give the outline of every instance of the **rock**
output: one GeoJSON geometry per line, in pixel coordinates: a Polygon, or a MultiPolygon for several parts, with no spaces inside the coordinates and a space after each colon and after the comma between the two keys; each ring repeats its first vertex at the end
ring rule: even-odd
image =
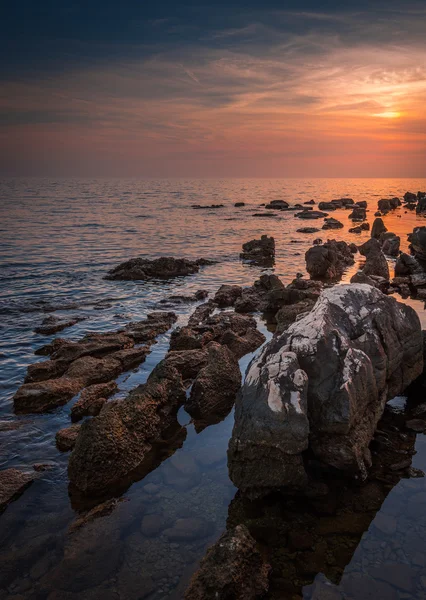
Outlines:
{"type": "Polygon", "coordinates": [[[58,449],[64,452],[70,451],[74,448],[81,425],[79,424],[74,424],[67,428],[62,429],[56,433],[55,439],[58,449]]]}
{"type": "Polygon", "coordinates": [[[406,192],[404,195],[404,201],[407,202],[417,202],[417,195],[413,193],[409,192],[406,192]]]}
{"type": "Polygon", "coordinates": [[[371,237],[374,238],[378,239],[381,235],[382,233],[387,232],[387,229],[383,221],[380,217],[379,217],[374,220],[373,225],[371,231],[371,237]]]}
{"type": "Polygon", "coordinates": [[[312,309],[315,304],[316,300],[312,299],[306,299],[296,303],[284,306],[276,313],[275,317],[277,324],[276,333],[279,334],[286,330],[296,319],[298,316],[308,312],[312,309]]]}
{"type": "Polygon", "coordinates": [[[315,578],[314,581],[311,585],[303,587],[303,600],[345,600],[345,596],[339,590],[339,588],[332,583],[321,573],[318,573],[315,578]]]}
{"type": "Polygon", "coordinates": [[[365,222],[360,225],[356,227],[350,228],[349,231],[351,233],[363,233],[361,232],[366,231],[370,230],[370,226],[368,222],[365,222]]]}
{"type": "Polygon", "coordinates": [[[352,254],[346,242],[337,242],[334,240],[329,241],[321,246],[314,246],[307,251],[305,255],[306,264],[306,268],[312,279],[318,278],[331,279],[336,279],[341,277],[346,267],[354,263],[352,254]]]}
{"type": "Polygon", "coordinates": [[[333,200],[333,202],[337,202],[336,201],[340,203],[346,208],[351,207],[353,204],[354,206],[354,200],[350,198],[342,198],[338,200],[333,200]]]}
{"type": "Polygon", "coordinates": [[[263,596],[268,590],[269,585],[268,578],[270,567],[264,560],[247,528],[243,524],[238,526],[224,533],[220,538],[207,552],[201,562],[198,570],[193,576],[185,595],[185,600],[226,600],[230,599],[241,600],[254,600],[263,596]]]}
{"type": "Polygon", "coordinates": [[[251,215],[254,217],[262,218],[265,217],[275,217],[276,215],[276,213],[255,213],[251,215]]]}
{"type": "Polygon", "coordinates": [[[324,210],[332,210],[332,211],[342,207],[342,204],[336,201],[332,202],[320,202],[318,206],[319,210],[323,211],[324,210]]]}
{"type": "Polygon", "coordinates": [[[153,260],[138,258],[127,261],[110,270],[104,278],[108,280],[120,280],[125,281],[146,280],[158,278],[166,279],[193,274],[198,272],[200,267],[200,262],[186,259],[176,259],[172,257],[162,257],[153,260]]]}
{"type": "Polygon", "coordinates": [[[254,239],[248,242],[244,243],[242,247],[243,251],[240,255],[241,259],[253,262],[269,262],[274,260],[275,254],[275,241],[273,237],[269,237],[266,235],[262,235],[260,239],[254,239]]]}
{"type": "Polygon", "coordinates": [[[407,428],[418,433],[424,433],[426,429],[426,422],[425,420],[416,418],[417,419],[412,419],[408,420],[405,424],[407,428]]]}
{"type": "Polygon", "coordinates": [[[194,418],[204,420],[211,416],[228,414],[234,404],[236,395],[241,385],[241,374],[238,362],[234,354],[225,346],[212,342],[207,346],[208,352],[207,365],[200,370],[193,384],[189,398],[185,404],[185,410],[194,418]]]}
{"type": "Polygon", "coordinates": [[[324,291],[310,313],[293,324],[281,335],[270,341],[250,364],[242,392],[236,403],[235,424],[228,452],[230,478],[239,489],[254,491],[284,487],[300,490],[307,483],[302,455],[307,448],[322,462],[356,477],[365,477],[371,461],[369,445],[387,401],[402,393],[423,370],[422,337],[418,316],[413,309],[365,284],[337,285],[324,291]]]}
{"type": "Polygon", "coordinates": [[[32,483],[36,476],[35,473],[27,473],[15,468],[10,468],[0,471],[0,512],[4,511],[8,504],[19,497],[25,490],[32,483]]]}
{"type": "Polygon", "coordinates": [[[414,257],[406,253],[402,252],[397,259],[395,265],[395,277],[403,277],[408,275],[412,275],[418,273],[422,273],[422,267],[414,257]]]}
{"type": "Polygon", "coordinates": [[[320,231],[320,229],[313,227],[302,227],[304,228],[297,229],[296,232],[310,234],[320,231]]]}
{"type": "Polygon", "coordinates": [[[392,209],[391,202],[390,200],[386,199],[382,199],[378,201],[378,210],[382,212],[383,213],[388,212],[392,209]]]}
{"type": "Polygon", "coordinates": [[[416,589],[417,571],[407,564],[397,563],[388,563],[373,567],[369,570],[369,574],[375,579],[384,581],[399,589],[412,594],[416,589]]]}
{"type": "Polygon", "coordinates": [[[364,221],[366,218],[366,209],[361,207],[354,207],[352,212],[349,216],[349,218],[355,221],[364,221]]]}
{"type": "Polygon", "coordinates": [[[115,510],[119,503],[124,501],[124,498],[116,499],[118,498],[113,498],[106,501],[96,505],[96,506],[81,516],[80,516],[73,521],[68,529],[69,533],[72,533],[102,517],[104,517],[110,514],[115,510]]]}
{"type": "Polygon", "coordinates": [[[328,215],[327,213],[320,211],[319,211],[304,209],[303,211],[299,213],[295,213],[295,217],[303,219],[318,219],[327,217],[328,215]]]}
{"type": "Polygon", "coordinates": [[[202,539],[209,536],[212,532],[212,524],[201,518],[195,517],[190,517],[188,518],[181,518],[177,519],[172,527],[164,531],[165,536],[172,541],[188,541],[202,539]]]}
{"type": "Polygon", "coordinates": [[[132,391],[125,400],[108,403],[97,417],[83,423],[74,449],[70,458],[68,470],[70,482],[83,493],[100,492],[119,482],[140,464],[162,432],[176,422],[175,415],[186,398],[180,374],[163,360],[155,368],[145,384],[132,391]]]}
{"type": "Polygon", "coordinates": [[[289,205],[288,203],[282,200],[272,200],[270,203],[265,205],[265,208],[268,209],[283,210],[288,209],[289,205]]]}
{"type": "Polygon", "coordinates": [[[195,379],[201,369],[206,366],[208,358],[208,349],[206,348],[200,349],[177,351],[171,351],[166,355],[165,360],[169,366],[177,370],[181,374],[183,381],[195,379]]]}
{"type": "Polygon", "coordinates": [[[411,244],[411,248],[417,259],[421,261],[426,261],[426,226],[414,228],[413,232],[410,239],[411,244]]]}
{"type": "Polygon", "coordinates": [[[419,198],[416,208],[416,213],[421,214],[425,212],[426,212],[426,197],[421,197],[423,198],[419,198]]]}
{"type": "Polygon", "coordinates": [[[394,236],[384,240],[382,247],[382,249],[383,253],[389,256],[397,257],[399,253],[400,247],[400,237],[398,236],[394,236]]]}
{"type": "Polygon", "coordinates": [[[352,254],[356,254],[358,252],[358,248],[356,244],[352,243],[350,243],[349,246],[349,248],[352,254]]]}
{"type": "Polygon", "coordinates": [[[359,207],[367,209],[367,201],[359,201],[355,204],[359,207]]]}
{"type": "Polygon", "coordinates": [[[28,383],[21,386],[16,393],[14,397],[14,408],[16,413],[36,413],[43,412],[62,405],[66,403],[80,391],[84,385],[80,380],[63,377],[56,379],[52,379],[35,383],[28,383]]]}
{"type": "Polygon", "coordinates": [[[371,277],[367,275],[361,270],[355,273],[351,278],[349,283],[358,283],[365,284],[373,286],[375,286],[375,282],[374,281],[371,277]]]}
{"type": "Polygon", "coordinates": [[[223,208],[224,206],[223,204],[219,204],[203,205],[195,204],[191,206],[194,209],[212,209],[223,208]]]}
{"type": "Polygon", "coordinates": [[[80,321],[85,319],[82,317],[76,317],[68,320],[64,320],[53,315],[50,315],[43,320],[42,324],[34,329],[34,332],[39,334],[46,335],[51,335],[59,332],[76,324],[80,321]]]}
{"type": "Polygon", "coordinates": [[[144,516],[141,523],[141,533],[146,537],[155,537],[162,531],[168,527],[170,523],[170,519],[166,518],[163,514],[149,514],[144,516]]]}
{"type": "Polygon", "coordinates": [[[217,308],[217,304],[212,300],[210,300],[202,304],[196,308],[194,312],[190,316],[188,322],[188,326],[191,327],[197,326],[207,318],[217,308]]]}
{"type": "Polygon", "coordinates": [[[310,205],[314,205],[316,204],[315,200],[311,199],[312,200],[306,201],[302,204],[310,205]]]}
{"type": "Polygon", "coordinates": [[[74,361],[72,363],[64,375],[64,378],[68,378],[74,380],[78,380],[82,387],[94,384],[107,382],[116,377],[120,374],[122,370],[120,362],[111,357],[97,358],[89,356],[85,356],[74,361]]]}
{"type": "Polygon", "coordinates": [[[245,206],[245,202],[236,202],[234,205],[234,207],[241,207],[245,206]]]}
{"type": "Polygon", "coordinates": [[[242,291],[241,286],[235,285],[222,285],[216,293],[214,297],[214,302],[221,308],[230,307],[234,305],[237,299],[241,297],[242,291]]]}
{"type": "Polygon", "coordinates": [[[338,229],[343,228],[343,224],[339,221],[337,219],[331,218],[326,218],[324,224],[322,228],[323,230],[334,229],[338,229]]]}
{"type": "Polygon", "coordinates": [[[71,416],[73,420],[79,420],[85,416],[96,416],[106,402],[106,399],[117,392],[118,388],[117,384],[113,380],[113,382],[104,383],[91,385],[82,391],[78,400],[71,408],[71,416]]]}
{"type": "Polygon", "coordinates": [[[360,246],[358,247],[359,251],[367,260],[362,270],[365,275],[371,276],[373,275],[385,278],[388,281],[390,277],[388,263],[381,249],[380,243],[374,238],[372,238],[360,246]]]}
{"type": "Polygon", "coordinates": [[[274,275],[269,275],[263,274],[260,279],[255,281],[253,286],[249,288],[243,288],[242,294],[241,298],[236,301],[235,306],[235,311],[243,313],[246,312],[264,311],[268,309],[270,297],[275,291],[284,289],[284,285],[278,277],[274,275]]]}

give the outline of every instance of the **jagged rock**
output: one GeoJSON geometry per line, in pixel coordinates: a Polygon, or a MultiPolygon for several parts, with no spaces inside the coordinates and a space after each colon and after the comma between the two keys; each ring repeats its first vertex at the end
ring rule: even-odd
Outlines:
{"type": "Polygon", "coordinates": [[[308,312],[312,309],[315,304],[316,300],[314,299],[305,299],[293,304],[283,306],[276,314],[275,317],[277,324],[276,332],[277,334],[281,333],[287,329],[296,319],[300,315],[308,312]]]}
{"type": "Polygon", "coordinates": [[[355,221],[364,221],[366,218],[366,209],[361,207],[356,207],[355,205],[352,212],[349,216],[349,218],[355,221]]]}
{"type": "Polygon", "coordinates": [[[260,277],[260,279],[254,282],[254,285],[248,288],[243,288],[241,298],[238,299],[235,304],[235,311],[242,313],[260,311],[264,311],[267,309],[269,302],[269,298],[272,292],[283,289],[285,287],[281,280],[277,276],[272,274],[270,275],[265,274],[260,277]]]}
{"type": "Polygon", "coordinates": [[[36,477],[36,473],[26,473],[15,468],[11,468],[0,471],[0,513],[6,508],[9,503],[18,498],[33,481],[36,477]]]}
{"type": "Polygon", "coordinates": [[[193,384],[189,398],[185,403],[185,409],[192,417],[203,420],[214,415],[226,415],[231,409],[235,401],[236,396],[241,384],[241,374],[238,362],[233,352],[225,346],[212,342],[207,347],[208,353],[207,364],[199,372],[193,384]]]}
{"type": "Polygon", "coordinates": [[[228,452],[229,475],[236,486],[245,491],[277,487],[302,488],[307,479],[301,454],[309,446],[315,457],[324,463],[353,475],[365,477],[371,459],[369,445],[387,401],[401,393],[423,370],[423,343],[419,319],[414,310],[368,285],[353,284],[335,286],[324,291],[310,313],[289,327],[285,332],[268,343],[250,365],[241,396],[237,399],[234,429],[228,452]]]}
{"type": "Polygon", "coordinates": [[[382,251],[379,241],[374,238],[372,238],[360,246],[358,247],[359,251],[367,260],[362,270],[365,275],[371,276],[373,275],[382,277],[388,281],[390,277],[389,272],[389,267],[386,259],[382,251]]]}
{"type": "Polygon", "coordinates": [[[415,255],[418,260],[422,261],[426,261],[426,226],[414,228],[413,232],[410,238],[411,248],[415,255]]]}
{"type": "Polygon", "coordinates": [[[164,360],[167,364],[177,370],[181,374],[183,381],[195,379],[201,369],[206,366],[208,358],[208,346],[202,349],[198,349],[178,351],[169,351],[164,360]]]}
{"type": "Polygon", "coordinates": [[[394,198],[390,199],[382,199],[378,201],[378,210],[384,213],[394,209],[401,205],[399,198],[394,198]]]}
{"type": "Polygon", "coordinates": [[[406,192],[404,195],[404,201],[408,203],[415,202],[417,202],[417,198],[418,199],[416,194],[410,192],[406,192]]]}
{"type": "Polygon", "coordinates": [[[64,452],[72,450],[74,448],[81,425],[79,424],[74,424],[69,427],[59,430],[56,434],[55,438],[58,449],[64,452]]]}
{"type": "Polygon", "coordinates": [[[397,257],[399,253],[400,247],[400,237],[395,235],[388,238],[383,241],[382,248],[383,253],[387,255],[397,257]]]}
{"type": "Polygon", "coordinates": [[[138,466],[164,431],[176,422],[176,414],[186,397],[181,377],[177,370],[163,360],[154,369],[145,384],[138,387],[129,394],[125,400],[108,402],[98,416],[83,423],[69,462],[68,472],[71,483],[83,493],[100,492],[117,483],[138,466]]]}
{"type": "Polygon", "coordinates": [[[421,266],[414,257],[406,253],[401,253],[396,261],[395,268],[395,276],[399,277],[403,277],[409,275],[422,272],[422,268],[421,266]]]}
{"type": "MultiPolygon", "coordinates": [[[[110,270],[104,278],[108,280],[120,280],[124,281],[145,280],[160,278],[166,279],[193,274],[198,272],[200,267],[200,260],[177,259],[172,257],[162,257],[152,260],[141,258],[135,258],[125,262],[110,270]]],[[[202,263],[205,264],[205,259],[202,263]]]]}
{"type": "Polygon", "coordinates": [[[350,283],[358,283],[370,285],[375,287],[375,283],[373,279],[369,276],[365,274],[362,270],[355,272],[355,274],[350,278],[350,283]]]}
{"type": "Polygon", "coordinates": [[[273,237],[269,237],[266,235],[262,235],[260,239],[254,239],[248,242],[244,243],[242,247],[243,251],[240,255],[240,258],[244,260],[248,260],[252,262],[260,262],[260,263],[273,261],[275,256],[275,241],[273,237]]]}
{"type": "Polygon", "coordinates": [[[217,307],[217,304],[212,300],[210,300],[202,304],[196,308],[194,312],[190,316],[188,322],[188,327],[193,327],[199,325],[203,321],[211,314],[212,314],[217,307]]]}
{"type": "Polygon", "coordinates": [[[268,209],[283,210],[288,209],[289,205],[286,201],[280,200],[272,200],[270,203],[265,205],[265,208],[268,209]]]}
{"type": "Polygon", "coordinates": [[[387,229],[383,221],[379,216],[378,219],[377,217],[373,223],[373,224],[371,232],[371,237],[374,238],[378,239],[382,233],[387,232],[387,229]]]}
{"type": "Polygon", "coordinates": [[[327,217],[328,215],[327,213],[320,211],[311,210],[307,209],[304,209],[303,211],[299,213],[295,213],[295,217],[303,219],[318,219],[327,217]]]}
{"type": "Polygon", "coordinates": [[[307,251],[305,255],[306,265],[306,269],[312,278],[337,279],[342,275],[346,267],[354,263],[353,255],[345,241],[337,242],[334,240],[329,241],[323,245],[314,246],[307,251]]]}
{"type": "Polygon", "coordinates": [[[108,397],[114,394],[118,391],[118,387],[114,380],[111,382],[91,385],[82,391],[78,400],[71,408],[71,418],[76,421],[79,420],[85,416],[96,416],[106,402],[108,397]]]}
{"type": "Polygon", "coordinates": [[[237,299],[241,297],[242,291],[241,286],[235,285],[225,285],[227,284],[221,286],[214,296],[214,302],[221,308],[230,307],[234,305],[237,299]]]}
{"type": "Polygon", "coordinates": [[[322,228],[324,230],[334,229],[338,229],[343,228],[343,224],[339,221],[338,220],[331,217],[332,218],[326,218],[324,224],[322,228]]]}
{"type": "Polygon", "coordinates": [[[416,208],[416,213],[420,214],[426,212],[426,197],[421,197],[423,198],[419,198],[418,201],[416,208]]]}
{"type": "Polygon", "coordinates": [[[268,590],[269,585],[268,578],[270,567],[264,560],[247,528],[243,524],[238,526],[224,533],[220,538],[207,552],[201,562],[198,570],[193,576],[185,595],[185,600],[246,600],[252,600],[263,597],[268,590]]]}

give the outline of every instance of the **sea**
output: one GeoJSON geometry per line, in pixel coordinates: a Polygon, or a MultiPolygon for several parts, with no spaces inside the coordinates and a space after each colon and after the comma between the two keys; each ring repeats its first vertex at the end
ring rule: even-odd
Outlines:
{"type": "MultiPolygon", "coordinates": [[[[55,338],[33,332],[47,316],[80,317],[81,321],[57,335],[74,341],[86,333],[116,330],[131,321],[142,319],[171,295],[186,295],[205,288],[212,296],[221,284],[251,285],[264,272],[274,272],[286,284],[305,271],[305,253],[316,238],[343,240],[359,244],[369,239],[370,233],[350,234],[350,211],[341,209],[331,214],[345,225],[342,229],[305,234],[296,231],[303,226],[321,227],[323,221],[301,221],[290,211],[267,216],[264,204],[280,198],[292,205],[313,199],[317,203],[343,197],[368,202],[368,221],[372,223],[378,200],[426,189],[426,179],[84,179],[8,178],[0,180],[0,469],[15,467],[28,471],[37,463],[49,464],[29,488],[0,515],[0,599],[159,600],[183,598],[187,584],[206,551],[234,520],[239,493],[228,477],[226,452],[233,425],[233,411],[226,419],[197,433],[183,408],[178,417],[186,432],[181,444],[151,472],[122,493],[115,511],[74,532],[71,524],[88,509],[69,495],[67,469],[69,455],[56,449],[55,433],[70,424],[70,403],[41,415],[14,415],[13,396],[23,382],[28,365],[40,359],[33,351],[55,338]],[[104,280],[105,273],[119,263],[137,256],[149,258],[167,256],[216,260],[197,274],[168,281],[126,282],[104,280]],[[274,267],[266,270],[239,260],[242,243],[265,234],[275,237],[276,258],[274,267]],[[171,537],[168,533],[181,518],[189,524],[186,534],[171,537]],[[193,205],[224,205],[214,209],[193,209],[193,205]]],[[[267,597],[299,600],[320,573],[337,585],[355,576],[348,598],[359,600],[367,598],[405,600],[426,598],[426,494],[425,477],[403,478],[389,490],[381,505],[361,521],[349,516],[358,526],[329,529],[305,551],[312,558],[310,568],[299,568],[301,548],[289,549],[285,533],[280,541],[266,525],[259,535],[268,546],[270,534],[288,555],[281,572],[273,573],[278,582],[267,597]],[[342,547],[336,564],[336,538],[342,547]]],[[[167,352],[171,332],[161,335],[143,365],[118,377],[118,400],[144,381],[167,352]]],[[[423,217],[401,207],[383,217],[387,228],[401,237],[401,250],[408,251],[407,235],[417,226],[425,224],[423,217]]],[[[418,433],[413,442],[413,468],[426,470],[426,436],[418,433]]],[[[179,314],[176,326],[184,325],[196,304],[180,304],[166,308],[179,314]]],[[[405,299],[418,313],[424,330],[426,326],[424,301],[405,299]]],[[[275,517],[291,523],[293,513],[283,500],[275,517]]],[[[347,283],[364,260],[358,253],[355,265],[344,274],[342,281],[347,283]]],[[[389,407],[396,412],[404,411],[405,397],[394,399],[389,407]]],[[[272,333],[258,315],[258,326],[270,340],[272,333]]],[[[334,516],[309,513],[309,523],[334,516]]],[[[240,360],[243,375],[253,354],[240,360]]],[[[268,515],[265,505],[256,511],[268,515]]]]}

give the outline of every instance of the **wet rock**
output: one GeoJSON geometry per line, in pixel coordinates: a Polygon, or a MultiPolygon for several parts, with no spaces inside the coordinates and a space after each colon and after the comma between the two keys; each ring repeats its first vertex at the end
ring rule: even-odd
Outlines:
{"type": "Polygon", "coordinates": [[[366,218],[366,209],[361,207],[354,207],[352,212],[349,216],[350,219],[356,221],[364,221],[366,218]]]}
{"type": "Polygon", "coordinates": [[[203,367],[207,365],[208,351],[206,347],[202,349],[200,349],[177,351],[171,351],[166,355],[165,360],[169,365],[178,371],[181,375],[183,380],[190,380],[195,378],[203,367]]]}
{"type": "Polygon", "coordinates": [[[72,533],[76,531],[94,521],[99,518],[104,517],[112,513],[116,508],[120,502],[124,501],[124,498],[112,498],[102,503],[97,505],[86,513],[73,521],[69,528],[69,533],[72,533]]]}
{"type": "Polygon", "coordinates": [[[414,193],[409,192],[407,191],[404,195],[404,201],[407,202],[417,202],[417,195],[414,193]]]}
{"type": "Polygon", "coordinates": [[[238,298],[241,298],[242,290],[241,286],[235,285],[225,285],[227,284],[221,286],[214,296],[214,301],[220,308],[224,308],[233,306],[238,298]]]}
{"type": "Polygon", "coordinates": [[[255,213],[251,215],[254,217],[260,218],[269,217],[275,217],[277,213],[255,213]]]}
{"type": "Polygon", "coordinates": [[[188,490],[200,484],[201,477],[201,473],[192,455],[186,452],[180,451],[171,457],[171,459],[164,465],[163,472],[163,477],[166,484],[180,490],[188,490]]]}
{"type": "Polygon", "coordinates": [[[185,595],[185,600],[226,600],[232,598],[236,600],[254,600],[263,596],[268,590],[269,585],[268,578],[270,567],[264,560],[247,528],[243,525],[239,525],[223,534],[220,538],[207,552],[201,562],[198,570],[193,576],[185,595]]]}
{"type": "Polygon", "coordinates": [[[234,202],[234,207],[241,207],[245,206],[245,202],[236,202],[235,204],[234,202]]]}
{"type": "Polygon", "coordinates": [[[306,264],[306,268],[312,279],[336,279],[341,277],[347,266],[355,263],[351,252],[346,242],[337,242],[334,240],[329,241],[321,246],[314,246],[307,251],[305,255],[306,264]]]}
{"type": "Polygon", "coordinates": [[[425,212],[426,212],[426,197],[422,197],[418,199],[418,202],[416,208],[416,213],[421,214],[425,212]]]}
{"type": "Polygon", "coordinates": [[[426,422],[425,420],[416,418],[417,419],[412,419],[408,420],[405,424],[407,428],[418,433],[424,433],[426,429],[426,422]]]}
{"type": "Polygon", "coordinates": [[[306,201],[302,204],[309,205],[314,205],[316,204],[315,200],[311,199],[312,200],[306,201]]]}
{"type": "Polygon", "coordinates": [[[382,250],[385,255],[396,257],[398,256],[400,248],[400,237],[395,235],[384,240],[382,246],[382,250]]]}
{"type": "Polygon", "coordinates": [[[203,205],[196,204],[191,206],[193,207],[191,208],[199,210],[202,209],[212,209],[223,208],[224,206],[223,204],[219,204],[203,205]]]}
{"type": "Polygon", "coordinates": [[[18,498],[33,481],[36,477],[36,473],[27,473],[15,468],[11,468],[0,471],[0,512],[4,511],[8,504],[18,498]]]}
{"type": "Polygon", "coordinates": [[[377,276],[382,277],[388,281],[390,277],[388,263],[382,251],[379,241],[374,238],[372,238],[358,248],[360,253],[367,258],[365,265],[362,270],[365,275],[370,276],[377,276]]]}
{"type": "Polygon", "coordinates": [[[361,223],[361,225],[351,228],[348,231],[351,233],[363,233],[361,232],[370,230],[370,226],[368,222],[363,222],[365,223],[361,223]]]}
{"type": "Polygon", "coordinates": [[[375,286],[375,282],[374,281],[371,277],[367,275],[361,270],[355,273],[350,279],[350,283],[356,283],[365,284],[373,286],[375,286]]]}
{"type": "MultiPolygon", "coordinates": [[[[340,198],[342,199],[338,199],[337,202],[338,202],[342,204],[345,208],[348,208],[354,205],[354,200],[350,198],[340,198]]],[[[336,201],[334,201],[332,202],[336,202],[336,201]]]]}
{"type": "Polygon", "coordinates": [[[145,456],[152,448],[152,444],[159,439],[161,433],[177,421],[175,416],[179,407],[183,404],[186,396],[181,377],[177,370],[161,361],[153,371],[145,384],[132,391],[124,401],[107,403],[97,417],[83,423],[70,459],[68,470],[71,483],[83,493],[102,491],[125,477],[142,462],[145,456]]]}
{"type": "Polygon", "coordinates": [[[338,201],[333,201],[331,202],[320,202],[318,205],[319,210],[323,211],[328,210],[332,210],[332,211],[342,207],[344,205],[338,201]]]}
{"type": "Polygon", "coordinates": [[[248,242],[244,243],[242,247],[243,251],[240,255],[241,259],[257,263],[273,261],[275,257],[275,241],[273,237],[269,237],[266,235],[262,235],[260,239],[254,239],[248,242]]]}
{"type": "Polygon", "coordinates": [[[163,257],[152,260],[137,258],[127,261],[110,270],[104,278],[108,280],[120,280],[125,281],[146,280],[159,278],[164,279],[190,275],[198,272],[200,267],[200,262],[186,259],[178,259],[171,257],[163,257]]]}
{"type": "Polygon", "coordinates": [[[118,376],[122,370],[120,362],[110,357],[98,358],[87,356],[74,360],[66,372],[65,371],[64,377],[72,380],[76,380],[80,382],[81,388],[92,384],[108,382],[118,376]]]}
{"type": "Polygon", "coordinates": [[[41,324],[41,325],[35,328],[33,332],[43,335],[51,335],[57,333],[78,323],[79,321],[84,320],[84,317],[76,317],[68,320],[64,320],[53,315],[52,315],[45,318],[41,324]]]}
{"type": "Polygon", "coordinates": [[[272,200],[270,203],[265,205],[266,210],[267,209],[284,210],[288,209],[289,205],[288,203],[282,200],[272,200]]]}
{"type": "Polygon", "coordinates": [[[338,220],[331,217],[325,219],[325,222],[322,228],[324,230],[335,229],[339,229],[343,228],[343,224],[339,221],[338,220]]]}
{"type": "Polygon", "coordinates": [[[62,405],[66,403],[80,391],[84,385],[80,380],[64,377],[56,379],[51,379],[35,383],[24,384],[17,392],[14,397],[14,408],[16,413],[33,413],[44,412],[62,405]]]}
{"type": "Polygon", "coordinates": [[[277,324],[276,333],[279,334],[286,330],[296,319],[300,315],[308,312],[312,309],[315,304],[316,300],[314,299],[305,299],[293,304],[283,306],[276,314],[275,317],[277,324]]]}
{"type": "Polygon", "coordinates": [[[383,233],[387,232],[387,229],[383,221],[383,220],[379,217],[374,220],[371,232],[371,237],[374,238],[378,239],[383,233]]]}
{"type": "Polygon", "coordinates": [[[164,534],[170,541],[188,541],[202,539],[208,537],[212,532],[212,524],[201,518],[195,517],[189,517],[187,518],[183,518],[177,519],[172,527],[165,530],[164,534]]]}
{"type": "Polygon", "coordinates": [[[426,261],[426,226],[414,228],[413,232],[410,238],[411,248],[417,259],[421,261],[426,261]]]}
{"type": "Polygon", "coordinates": [[[382,199],[378,201],[378,210],[384,213],[388,212],[396,208],[401,204],[398,198],[394,198],[392,199],[382,199]]]}
{"type": "Polygon", "coordinates": [[[295,217],[302,219],[319,219],[327,217],[328,215],[327,213],[320,211],[310,210],[304,209],[303,211],[299,213],[295,213],[295,217]]]}
{"type": "Polygon", "coordinates": [[[296,232],[310,234],[320,231],[320,229],[313,227],[302,227],[304,228],[297,229],[296,232]]]}
{"type": "Polygon", "coordinates": [[[250,365],[241,395],[236,402],[235,424],[228,454],[230,476],[237,488],[251,490],[280,487],[299,489],[307,482],[302,454],[309,446],[314,455],[324,463],[358,477],[365,477],[371,462],[369,445],[387,400],[400,394],[423,370],[422,338],[419,320],[414,310],[368,285],[352,284],[332,287],[324,291],[310,313],[289,327],[285,332],[268,343],[250,365]]]}
{"type": "Polygon", "coordinates": [[[81,425],[79,424],[74,424],[67,428],[62,429],[56,433],[55,439],[58,449],[64,452],[70,451],[74,448],[81,425]]]}
{"type": "Polygon", "coordinates": [[[212,415],[226,415],[231,409],[235,401],[236,396],[241,384],[241,374],[238,362],[233,352],[226,347],[213,342],[208,345],[208,355],[207,364],[198,374],[193,384],[189,398],[185,404],[185,409],[189,414],[197,419],[205,419],[212,415]]]}
{"type": "Polygon", "coordinates": [[[170,518],[168,518],[163,514],[149,514],[144,516],[141,523],[141,533],[146,537],[155,537],[170,525],[170,518]]]}
{"type": "Polygon", "coordinates": [[[71,416],[73,420],[79,420],[85,416],[96,416],[106,402],[108,397],[116,393],[119,390],[117,385],[114,381],[112,382],[91,385],[82,391],[78,400],[71,408],[71,416]]]}
{"type": "Polygon", "coordinates": [[[282,290],[285,286],[277,276],[264,274],[260,278],[254,282],[254,285],[248,288],[243,288],[241,298],[236,301],[235,306],[235,311],[240,313],[260,311],[261,312],[267,310],[270,302],[271,295],[278,290],[282,290]]]}
{"type": "Polygon", "coordinates": [[[148,346],[129,348],[120,350],[112,354],[110,358],[119,362],[121,366],[120,371],[125,371],[129,370],[134,369],[138,366],[145,361],[146,357],[150,351],[150,347],[148,346]]]}
{"type": "Polygon", "coordinates": [[[395,265],[395,277],[403,277],[408,275],[412,275],[418,273],[422,273],[422,268],[416,259],[412,256],[403,252],[402,252],[397,259],[395,265]]]}
{"type": "Polygon", "coordinates": [[[27,373],[25,379],[25,383],[30,383],[49,380],[61,377],[65,372],[70,364],[66,361],[58,360],[47,360],[42,362],[38,362],[28,366],[27,373]]]}
{"type": "Polygon", "coordinates": [[[349,248],[352,254],[356,254],[358,252],[358,248],[356,244],[352,243],[350,243],[349,246],[349,248]]]}

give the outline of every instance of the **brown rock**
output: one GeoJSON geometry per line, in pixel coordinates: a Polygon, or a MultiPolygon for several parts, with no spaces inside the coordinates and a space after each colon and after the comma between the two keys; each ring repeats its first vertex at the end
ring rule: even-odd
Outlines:
{"type": "Polygon", "coordinates": [[[64,452],[72,450],[74,448],[78,434],[80,430],[81,424],[74,424],[67,428],[62,429],[56,433],[55,439],[58,449],[64,452]]]}
{"type": "Polygon", "coordinates": [[[32,482],[36,477],[35,473],[26,473],[15,468],[11,468],[0,471],[0,512],[4,511],[8,504],[19,497],[32,482]]]}
{"type": "Polygon", "coordinates": [[[118,387],[114,380],[111,382],[91,385],[82,391],[78,400],[71,408],[71,416],[73,420],[79,420],[85,416],[95,416],[99,413],[107,398],[118,391],[118,387]]]}
{"type": "Polygon", "coordinates": [[[57,379],[51,379],[44,381],[24,384],[16,393],[14,397],[14,407],[16,412],[25,413],[34,413],[43,412],[64,404],[77,394],[84,385],[84,382],[77,379],[73,379],[66,377],[62,377],[57,379]]]}

